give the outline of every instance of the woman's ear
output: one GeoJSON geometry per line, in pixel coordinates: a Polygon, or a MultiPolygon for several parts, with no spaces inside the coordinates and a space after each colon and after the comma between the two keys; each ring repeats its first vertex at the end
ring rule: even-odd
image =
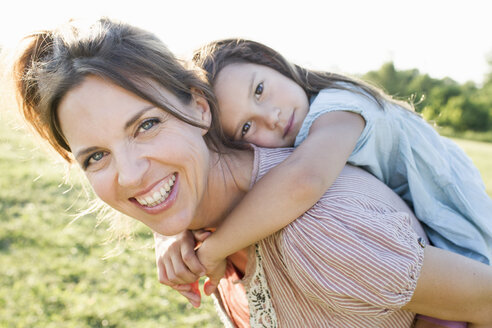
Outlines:
{"type": "Polygon", "coordinates": [[[198,112],[198,118],[204,126],[207,126],[207,129],[204,129],[203,134],[204,135],[208,131],[208,127],[210,127],[211,121],[211,113],[209,104],[207,100],[203,95],[203,93],[200,89],[192,88],[193,105],[198,112]]]}

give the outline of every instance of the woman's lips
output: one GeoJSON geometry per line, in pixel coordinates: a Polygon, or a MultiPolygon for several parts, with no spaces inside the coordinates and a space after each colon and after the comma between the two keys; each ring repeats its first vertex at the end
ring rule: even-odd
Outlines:
{"type": "Polygon", "coordinates": [[[176,199],[179,187],[179,178],[177,173],[173,174],[174,179],[169,191],[165,195],[165,196],[160,199],[153,202],[149,199],[148,201],[143,200],[143,202],[141,198],[138,200],[134,197],[129,200],[136,205],[141,209],[150,214],[157,214],[166,210],[173,205],[176,199]]]}
{"type": "Polygon", "coordinates": [[[294,112],[293,112],[285,128],[283,138],[285,138],[289,133],[292,128],[293,123],[294,119],[294,112]]]}
{"type": "Polygon", "coordinates": [[[167,196],[174,184],[176,177],[174,173],[159,181],[153,185],[144,192],[138,194],[133,197],[142,205],[146,205],[150,207],[154,206],[158,203],[162,202],[167,196]]]}

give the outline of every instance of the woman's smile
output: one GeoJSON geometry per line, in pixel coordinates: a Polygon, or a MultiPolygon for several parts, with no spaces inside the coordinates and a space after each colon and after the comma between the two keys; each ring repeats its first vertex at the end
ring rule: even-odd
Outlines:
{"type": "Polygon", "coordinates": [[[151,189],[150,192],[143,192],[138,195],[134,197],[137,201],[141,205],[149,207],[153,207],[161,203],[168,197],[176,179],[176,172],[168,178],[162,180],[149,189],[151,189]]]}
{"type": "Polygon", "coordinates": [[[143,192],[129,199],[143,210],[150,214],[157,214],[163,212],[173,205],[177,197],[179,188],[178,186],[179,182],[177,173],[173,173],[173,174],[155,184],[154,185],[149,192],[143,192]]]}

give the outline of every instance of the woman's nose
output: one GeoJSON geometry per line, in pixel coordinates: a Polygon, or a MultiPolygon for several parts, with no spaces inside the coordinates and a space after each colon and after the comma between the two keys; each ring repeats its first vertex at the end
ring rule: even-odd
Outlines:
{"type": "Polygon", "coordinates": [[[267,124],[270,129],[274,129],[276,128],[279,121],[280,115],[280,109],[276,108],[272,108],[267,114],[265,119],[267,124]]]}
{"type": "Polygon", "coordinates": [[[149,162],[145,157],[135,156],[128,152],[123,154],[116,159],[117,172],[118,176],[118,182],[120,186],[125,187],[136,187],[140,185],[147,170],[149,166],[149,162]]]}

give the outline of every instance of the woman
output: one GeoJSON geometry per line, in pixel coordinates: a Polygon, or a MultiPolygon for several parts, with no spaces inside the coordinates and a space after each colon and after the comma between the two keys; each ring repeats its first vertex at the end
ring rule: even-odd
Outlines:
{"type": "MultiPolygon", "coordinates": [[[[241,199],[253,183],[289,154],[290,150],[242,149],[227,147],[217,122],[216,105],[212,92],[195,72],[185,69],[151,33],[104,18],[85,29],[70,24],[57,30],[40,32],[26,38],[26,46],[17,58],[15,69],[18,93],[25,118],[65,159],[79,163],[97,195],[111,207],[144,223],[157,233],[170,236],[190,229],[213,228],[219,225],[226,215],[241,199]]],[[[355,168],[347,167],[335,184],[310,211],[287,228],[261,242],[256,248],[256,257],[247,263],[253,274],[239,261],[232,260],[240,275],[244,272],[253,324],[278,322],[279,326],[318,326],[328,324],[343,327],[356,326],[411,327],[416,312],[447,319],[469,321],[479,327],[492,323],[490,308],[492,301],[492,274],[487,266],[423,244],[412,228],[408,210],[398,198],[371,176],[355,168]],[[335,274],[340,279],[334,284],[329,284],[335,274]]],[[[232,290],[222,288],[219,294],[222,305],[229,311],[229,319],[241,321],[241,309],[234,308],[236,297],[232,290]]]]}

